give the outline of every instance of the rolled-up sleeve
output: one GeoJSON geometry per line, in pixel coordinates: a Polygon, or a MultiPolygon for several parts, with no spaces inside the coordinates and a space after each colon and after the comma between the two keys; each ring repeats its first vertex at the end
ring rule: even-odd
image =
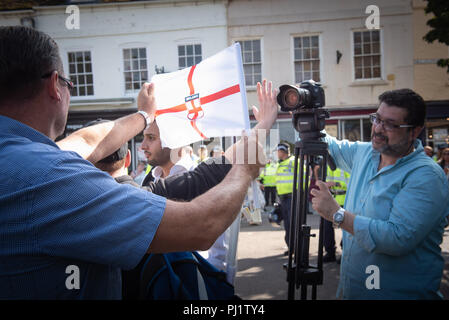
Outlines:
{"type": "Polygon", "coordinates": [[[354,230],[354,236],[359,245],[367,251],[371,252],[375,249],[376,245],[371,235],[370,228],[370,224],[373,220],[373,219],[359,215],[355,216],[353,228],[354,230]]]}

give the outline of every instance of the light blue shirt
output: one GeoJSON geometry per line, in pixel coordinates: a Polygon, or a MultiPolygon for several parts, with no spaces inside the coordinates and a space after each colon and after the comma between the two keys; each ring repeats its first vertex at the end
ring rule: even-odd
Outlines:
{"type": "Polygon", "coordinates": [[[351,173],[344,209],[356,215],[354,222],[354,235],[343,231],[343,251],[338,292],[345,299],[440,299],[439,289],[444,263],[440,248],[445,224],[445,218],[449,213],[449,186],[442,170],[431,158],[425,155],[421,142],[417,139],[414,144],[415,151],[399,160],[393,165],[385,167],[378,171],[380,153],[373,149],[371,143],[339,141],[327,135],[326,141],[329,145],[329,151],[339,168],[351,173]]]}
{"type": "Polygon", "coordinates": [[[111,177],[80,157],[77,153],[61,151],[55,143],[39,132],[10,118],[0,116],[0,299],[121,299],[121,269],[131,269],[137,265],[146,252],[156,232],[165,209],[166,199],[130,185],[120,185],[111,177]]]}

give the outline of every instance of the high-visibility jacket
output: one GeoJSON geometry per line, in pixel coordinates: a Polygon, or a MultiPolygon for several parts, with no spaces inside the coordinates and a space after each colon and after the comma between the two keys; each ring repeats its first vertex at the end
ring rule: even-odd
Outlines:
{"type": "Polygon", "coordinates": [[[276,179],[277,163],[273,162],[269,163],[268,163],[262,171],[259,177],[260,180],[262,180],[264,186],[267,187],[275,187],[276,185],[276,179]]]}
{"type": "Polygon", "coordinates": [[[277,166],[276,175],[276,187],[278,195],[292,194],[293,189],[294,167],[294,156],[291,157],[279,162],[277,166]]]}
{"type": "Polygon", "coordinates": [[[332,171],[328,165],[327,172],[327,176],[326,181],[330,182],[334,182],[338,183],[338,186],[331,187],[331,191],[334,195],[334,197],[339,205],[342,206],[344,205],[347,188],[347,186],[349,182],[350,174],[338,168],[336,170],[332,171]]]}

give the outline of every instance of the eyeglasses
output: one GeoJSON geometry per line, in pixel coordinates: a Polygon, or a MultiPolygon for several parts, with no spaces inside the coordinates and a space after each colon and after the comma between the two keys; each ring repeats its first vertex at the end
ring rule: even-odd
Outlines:
{"type": "Polygon", "coordinates": [[[449,152],[446,152],[442,154],[445,155],[443,156],[449,155],[449,152]]]}
{"type": "MultiPolygon", "coordinates": [[[[58,74],[58,79],[62,80],[67,86],[70,92],[74,87],[74,85],[72,81],[58,74]]],[[[52,71],[42,76],[42,78],[46,78],[50,77],[53,73],[55,71],[52,71]]]]}
{"type": "Polygon", "coordinates": [[[415,127],[412,125],[405,124],[401,125],[397,125],[385,120],[381,120],[377,115],[377,114],[374,113],[369,115],[370,117],[370,122],[375,125],[378,126],[376,125],[382,124],[382,127],[387,131],[393,131],[394,129],[403,128],[415,127]]]}

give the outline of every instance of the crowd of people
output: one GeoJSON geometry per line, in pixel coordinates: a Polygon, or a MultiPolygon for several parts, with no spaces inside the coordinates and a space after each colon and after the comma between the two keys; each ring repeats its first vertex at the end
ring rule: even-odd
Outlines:
{"type": "MultiPolygon", "coordinates": [[[[159,131],[155,121],[156,104],[153,83],[144,83],[137,97],[138,112],[113,121],[97,121],[54,143],[66,126],[72,83],[66,78],[56,41],[31,27],[0,27],[0,152],[3,159],[0,204],[0,299],[123,299],[129,292],[126,284],[133,271],[147,254],[199,250],[221,269],[226,262],[223,252],[225,233],[238,215],[251,182],[258,177],[265,162],[236,162],[236,154],[244,154],[250,144],[254,144],[260,156],[266,153],[257,136],[269,130],[277,118],[278,106],[271,82],[265,80],[257,85],[259,108],[253,109],[258,125],[225,151],[216,148],[211,155],[203,145],[195,163],[189,147],[173,150],[161,147],[159,131]],[[149,173],[143,162],[131,177],[127,171],[131,158],[125,142],[144,131],[142,148],[152,169],[149,173]],[[80,288],[73,290],[66,287],[67,269],[71,265],[80,269],[80,288]],[[219,163],[207,157],[223,157],[219,163]]],[[[441,299],[439,290],[444,264],[440,246],[449,213],[448,180],[449,149],[444,149],[438,164],[426,155],[419,136],[424,126],[426,106],[422,98],[409,88],[384,92],[379,98],[379,108],[371,116],[371,142],[351,142],[326,135],[325,140],[339,171],[327,171],[328,182],[320,181],[320,174],[311,173],[316,187],[311,189],[311,207],[328,222],[328,261],[335,259],[335,245],[332,241],[332,226],[344,230],[338,296],[344,299],[441,299]],[[366,285],[367,271],[373,265],[380,270],[379,284],[374,289],[366,285]]],[[[281,203],[287,247],[289,242],[294,163],[288,143],[278,143],[277,148],[278,164],[266,166],[263,178],[276,175],[265,187],[275,188],[281,203]]],[[[266,188],[268,203],[272,203],[274,190],[266,188]]]]}

